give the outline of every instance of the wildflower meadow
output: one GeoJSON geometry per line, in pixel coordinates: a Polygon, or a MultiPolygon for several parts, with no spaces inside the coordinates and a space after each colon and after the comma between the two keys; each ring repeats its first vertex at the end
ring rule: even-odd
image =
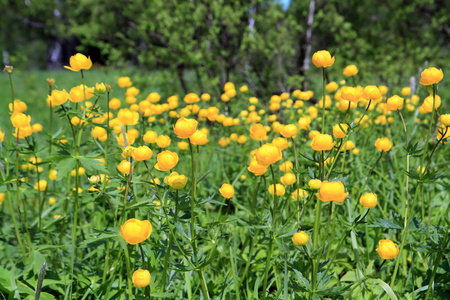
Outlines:
{"type": "Polygon", "coordinates": [[[75,53],[65,67],[73,85],[60,85],[57,78],[39,78],[49,89],[39,97],[45,104],[36,110],[33,103],[16,99],[15,67],[6,65],[2,76],[8,76],[10,99],[2,112],[0,205],[2,227],[0,281],[0,293],[4,299],[363,299],[449,299],[449,195],[448,166],[450,155],[447,143],[450,136],[450,115],[444,110],[439,87],[446,79],[441,68],[429,67],[420,71],[409,86],[390,86],[358,82],[358,66],[348,64],[335,79],[327,74],[338,58],[321,49],[311,56],[319,78],[318,90],[294,90],[259,100],[246,85],[227,82],[219,99],[206,93],[165,95],[133,86],[133,74],[122,74],[104,83],[91,76],[92,62],[88,54],[75,53]]]}

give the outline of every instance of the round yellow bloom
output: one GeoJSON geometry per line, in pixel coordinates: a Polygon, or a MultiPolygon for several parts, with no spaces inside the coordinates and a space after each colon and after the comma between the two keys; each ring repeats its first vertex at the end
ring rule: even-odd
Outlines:
{"type": "Polygon", "coordinates": [[[135,161],[139,161],[148,160],[152,157],[153,153],[153,152],[149,147],[145,146],[140,146],[134,150],[132,156],[135,161]]]}
{"type": "Polygon", "coordinates": [[[442,125],[447,126],[447,127],[450,126],[450,114],[442,114],[440,117],[440,121],[442,125]]]}
{"type": "Polygon", "coordinates": [[[240,144],[244,144],[247,140],[246,136],[242,135],[240,137],[239,135],[237,142],[240,144]]]}
{"type": "Polygon", "coordinates": [[[187,119],[183,117],[179,118],[181,119],[178,119],[174,127],[174,132],[177,136],[178,137],[183,139],[188,138],[194,134],[194,133],[197,129],[198,122],[196,120],[192,119],[187,119]]]}
{"type": "MultiPolygon", "coordinates": [[[[121,133],[116,137],[117,143],[121,146],[125,146],[125,142],[124,135],[121,133]]],[[[132,145],[135,141],[135,138],[131,135],[127,133],[125,133],[125,136],[128,143],[128,145],[132,145]]]]}
{"type": "Polygon", "coordinates": [[[298,128],[301,129],[308,129],[310,125],[311,121],[311,117],[307,116],[302,116],[304,117],[300,117],[298,121],[298,128]]]}
{"type": "Polygon", "coordinates": [[[143,288],[147,286],[151,283],[151,276],[149,271],[147,270],[138,269],[133,273],[132,278],[133,285],[137,288],[143,288]]]}
{"type": "Polygon", "coordinates": [[[351,149],[355,148],[355,143],[353,141],[349,140],[348,139],[342,147],[340,151],[343,152],[347,151],[348,150],[353,150],[351,149]]]}
{"type": "Polygon", "coordinates": [[[177,143],[179,149],[182,150],[187,150],[189,146],[189,143],[188,143],[184,141],[181,141],[177,143]]]}
{"type": "Polygon", "coordinates": [[[252,159],[248,168],[247,168],[252,174],[253,172],[255,176],[259,176],[265,174],[265,173],[267,170],[267,166],[264,166],[260,165],[256,159],[257,158],[252,158],[252,159]]]}
{"type": "Polygon", "coordinates": [[[284,185],[286,186],[294,184],[296,181],[296,175],[292,173],[286,173],[280,178],[280,182],[284,185]]]}
{"type": "Polygon", "coordinates": [[[313,55],[312,60],[313,64],[318,68],[323,67],[323,68],[332,66],[333,65],[335,61],[335,57],[333,56],[332,58],[329,52],[325,50],[320,50],[322,51],[318,51],[313,55]]]}
{"type": "Polygon", "coordinates": [[[242,85],[244,86],[241,86],[239,90],[244,93],[248,91],[248,86],[246,85],[242,85]]]}
{"type": "Polygon", "coordinates": [[[157,132],[155,131],[147,131],[144,136],[143,138],[146,143],[155,143],[156,141],[157,136],[157,132]]]}
{"type": "Polygon", "coordinates": [[[295,136],[297,134],[298,130],[297,126],[293,124],[287,124],[289,125],[282,126],[280,132],[281,135],[286,138],[290,138],[295,136]]]}
{"type": "Polygon", "coordinates": [[[45,191],[47,187],[47,181],[45,180],[40,180],[34,185],[34,189],[41,191],[45,191]]]}
{"type": "Polygon", "coordinates": [[[399,250],[397,244],[388,239],[384,239],[379,241],[379,244],[377,249],[376,250],[382,259],[394,259],[399,254],[399,250]]]}
{"type": "Polygon", "coordinates": [[[278,161],[282,158],[282,153],[276,145],[268,143],[267,143],[263,145],[256,151],[255,157],[256,156],[257,163],[263,166],[268,166],[278,161]]]}
{"type": "Polygon", "coordinates": [[[134,218],[130,218],[120,228],[123,239],[128,243],[132,245],[138,244],[148,239],[152,231],[152,227],[151,223],[147,220],[142,221],[134,218]]]}
{"type": "Polygon", "coordinates": [[[161,148],[166,148],[171,145],[171,140],[169,136],[165,135],[161,135],[156,138],[156,144],[161,148]]]}
{"type": "MultiPolygon", "coordinates": [[[[422,113],[427,113],[432,112],[433,102],[433,97],[434,96],[430,95],[429,96],[425,98],[423,103],[420,108],[424,110],[423,111],[422,113]]],[[[439,108],[441,105],[441,98],[439,95],[435,95],[434,105],[435,109],[439,108]]]]}
{"type": "Polygon", "coordinates": [[[129,87],[133,84],[132,83],[129,77],[121,77],[118,79],[118,83],[119,87],[123,88],[128,87],[129,87]]]}
{"type": "Polygon", "coordinates": [[[166,184],[175,189],[180,189],[184,188],[188,180],[188,179],[185,175],[179,174],[176,172],[172,172],[170,175],[165,177],[164,182],[166,184]]]}
{"type": "Polygon", "coordinates": [[[380,98],[382,95],[380,91],[377,86],[372,85],[368,85],[370,86],[366,86],[363,91],[363,97],[368,100],[370,99],[374,100],[380,98]]]}
{"type": "Polygon", "coordinates": [[[349,77],[353,76],[357,74],[359,70],[358,69],[355,65],[349,65],[345,67],[343,71],[343,75],[349,77]]]}
{"type": "Polygon", "coordinates": [[[403,106],[404,100],[405,99],[397,95],[395,95],[387,99],[386,105],[386,109],[389,111],[394,111],[402,108],[403,106]]]}
{"type": "Polygon", "coordinates": [[[369,209],[375,207],[377,204],[377,195],[374,193],[366,193],[360,197],[360,202],[363,207],[367,209],[369,209]]]}
{"type": "Polygon", "coordinates": [[[117,168],[121,173],[126,174],[130,174],[130,171],[132,171],[134,167],[128,160],[122,160],[118,166],[117,167],[117,168]]]}
{"type": "Polygon", "coordinates": [[[293,237],[292,238],[292,242],[297,246],[302,246],[306,244],[308,242],[309,238],[308,234],[303,231],[299,231],[301,232],[294,233],[293,237]]]}
{"type": "Polygon", "coordinates": [[[50,170],[49,175],[49,179],[52,180],[56,180],[57,178],[57,170],[50,170]]]}
{"type": "Polygon", "coordinates": [[[315,151],[332,150],[334,146],[336,143],[337,142],[333,142],[333,139],[331,135],[327,134],[320,134],[316,136],[315,136],[312,141],[311,146],[315,151]]]}
{"type": "Polygon", "coordinates": [[[64,66],[64,68],[74,71],[87,70],[89,70],[92,66],[92,62],[90,58],[80,53],[78,53],[75,55],[70,57],[70,67],[68,66],[64,66]]]}
{"type": "Polygon", "coordinates": [[[22,113],[26,111],[27,110],[27,106],[26,103],[18,99],[16,99],[12,102],[14,103],[9,103],[9,110],[14,114],[18,113],[22,113]]]}
{"type": "Polygon", "coordinates": [[[200,130],[196,130],[189,139],[192,144],[195,145],[204,145],[210,141],[207,138],[207,134],[204,132],[200,130]]]}
{"type": "Polygon", "coordinates": [[[411,93],[411,88],[409,87],[403,87],[401,91],[401,95],[404,96],[409,96],[411,93]]]}
{"type": "Polygon", "coordinates": [[[121,104],[121,101],[117,98],[112,98],[109,103],[109,108],[116,110],[116,109],[120,108],[121,104]]]}
{"type": "Polygon", "coordinates": [[[319,190],[319,193],[316,193],[316,195],[321,201],[326,202],[332,201],[335,202],[343,202],[348,195],[349,193],[345,193],[345,188],[342,182],[338,181],[331,182],[325,181],[323,181],[319,190]]]}
{"type": "Polygon", "coordinates": [[[104,136],[106,136],[107,132],[106,132],[105,128],[97,126],[96,126],[91,130],[91,134],[94,138],[98,139],[104,136]]]}
{"type": "Polygon", "coordinates": [[[322,185],[322,181],[318,179],[311,179],[310,181],[309,179],[308,185],[311,189],[316,190],[316,189],[320,189],[321,185],[322,185]]]}
{"type": "Polygon", "coordinates": [[[430,67],[430,68],[425,69],[421,74],[420,84],[427,86],[429,85],[436,84],[442,80],[444,76],[442,69],[438,69],[434,67],[430,67]]]}
{"type": "Polygon", "coordinates": [[[291,197],[292,199],[297,201],[298,200],[299,200],[298,196],[299,197],[304,199],[308,197],[308,195],[307,191],[304,190],[299,188],[300,189],[295,190],[291,193],[291,197]]]}
{"type": "Polygon", "coordinates": [[[281,184],[277,184],[274,186],[273,184],[268,187],[268,190],[271,195],[275,195],[275,191],[277,196],[281,196],[285,194],[285,187],[281,184]]]}
{"type": "Polygon", "coordinates": [[[337,90],[339,86],[335,81],[330,81],[332,82],[329,82],[326,86],[327,91],[330,93],[331,93],[337,90]]]}
{"type": "Polygon", "coordinates": [[[192,104],[200,101],[200,99],[198,95],[194,93],[190,93],[186,95],[185,94],[184,101],[184,102],[188,104],[192,104]]]}
{"type": "Polygon", "coordinates": [[[282,137],[279,137],[272,140],[272,144],[273,144],[279,148],[281,152],[282,151],[285,150],[289,145],[287,139],[282,137]]]}
{"type": "Polygon", "coordinates": [[[355,103],[358,103],[361,98],[361,91],[357,88],[345,86],[340,89],[342,99],[355,103]]]}
{"type": "Polygon", "coordinates": [[[350,127],[346,124],[337,124],[333,126],[333,135],[337,138],[343,138],[347,135],[348,127],[350,127]],[[344,129],[344,131],[341,130],[344,129]]]}
{"type": "Polygon", "coordinates": [[[393,146],[391,140],[390,142],[389,138],[385,137],[386,138],[379,138],[376,140],[375,147],[380,151],[389,151],[392,147],[393,146]]]}
{"type": "Polygon", "coordinates": [[[262,124],[256,123],[257,124],[253,124],[250,128],[250,137],[255,140],[261,141],[262,140],[267,136],[267,132],[265,128],[262,124]]]}
{"type": "Polygon", "coordinates": [[[54,197],[50,197],[48,201],[49,205],[53,205],[56,204],[56,199],[54,197]]]}
{"type": "Polygon", "coordinates": [[[177,165],[178,161],[178,156],[176,152],[172,152],[165,150],[158,154],[157,159],[157,163],[155,164],[155,168],[160,171],[168,171],[172,169],[177,165]]]}
{"type": "Polygon", "coordinates": [[[31,116],[28,115],[28,116],[22,113],[16,113],[11,116],[11,122],[14,127],[19,128],[25,128],[30,127],[31,116]]]}
{"type": "Polygon", "coordinates": [[[41,132],[43,130],[43,126],[41,124],[37,123],[35,125],[34,123],[31,127],[33,133],[41,132]]]}
{"type": "Polygon", "coordinates": [[[118,113],[117,118],[119,120],[122,125],[134,125],[138,123],[139,119],[139,113],[134,111],[132,111],[129,109],[120,109],[118,113]]]}
{"type": "Polygon", "coordinates": [[[234,196],[234,187],[232,185],[224,183],[219,190],[220,193],[223,197],[228,199],[234,196]]]}
{"type": "Polygon", "coordinates": [[[205,101],[209,101],[211,98],[211,96],[209,94],[205,93],[201,95],[201,100],[205,101]]]}
{"type": "Polygon", "coordinates": [[[52,90],[52,94],[47,96],[47,101],[48,105],[53,107],[64,104],[69,98],[69,95],[66,90],[58,91],[60,90],[52,90]]]}
{"type": "Polygon", "coordinates": [[[279,168],[282,172],[290,172],[293,168],[293,163],[289,161],[286,161],[282,163],[279,168]]]}

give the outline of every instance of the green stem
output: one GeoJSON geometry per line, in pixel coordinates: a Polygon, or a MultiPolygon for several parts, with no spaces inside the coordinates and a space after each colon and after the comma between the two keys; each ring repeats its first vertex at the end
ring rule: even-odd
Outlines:
{"type": "Polygon", "coordinates": [[[132,296],[132,277],[130,265],[130,260],[128,250],[128,246],[126,246],[124,250],[125,255],[126,267],[127,275],[127,279],[128,293],[131,298],[132,296]]]}
{"type": "Polygon", "coordinates": [[[323,91],[322,108],[322,126],[321,133],[324,134],[325,124],[325,108],[326,86],[326,70],[324,66],[323,69],[323,91]]]}
{"type": "Polygon", "coordinates": [[[293,137],[291,138],[294,150],[294,154],[296,166],[296,172],[297,170],[296,179],[295,185],[297,194],[297,212],[298,210],[297,217],[297,221],[298,227],[300,224],[300,199],[299,184],[300,186],[299,179],[299,175],[298,173],[299,169],[298,160],[295,142],[294,138],[293,137]]]}

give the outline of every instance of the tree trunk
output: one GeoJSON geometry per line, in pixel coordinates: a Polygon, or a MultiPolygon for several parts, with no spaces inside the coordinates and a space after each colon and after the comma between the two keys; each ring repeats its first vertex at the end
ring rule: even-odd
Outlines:
{"type": "Polygon", "coordinates": [[[189,93],[188,92],[188,90],[184,77],[184,71],[185,69],[183,64],[178,64],[177,66],[177,70],[179,81],[185,94],[189,93]]]}

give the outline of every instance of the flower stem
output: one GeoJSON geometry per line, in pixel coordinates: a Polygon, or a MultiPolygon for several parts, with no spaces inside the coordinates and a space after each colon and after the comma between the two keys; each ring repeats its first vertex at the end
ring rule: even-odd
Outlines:
{"type": "Polygon", "coordinates": [[[326,100],[325,102],[326,92],[326,70],[324,66],[323,69],[323,91],[322,108],[322,126],[321,133],[324,134],[325,124],[325,106],[326,100]]]}

